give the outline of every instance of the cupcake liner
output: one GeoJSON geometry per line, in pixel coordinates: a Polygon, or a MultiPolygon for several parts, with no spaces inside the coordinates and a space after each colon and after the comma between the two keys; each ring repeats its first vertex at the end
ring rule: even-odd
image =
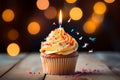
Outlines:
{"type": "Polygon", "coordinates": [[[57,75],[63,75],[70,74],[74,73],[77,60],[77,56],[73,57],[68,58],[70,57],[64,58],[59,57],[61,58],[47,58],[40,56],[42,61],[43,73],[48,74],[57,74],[55,75],[59,74],[57,75]]]}

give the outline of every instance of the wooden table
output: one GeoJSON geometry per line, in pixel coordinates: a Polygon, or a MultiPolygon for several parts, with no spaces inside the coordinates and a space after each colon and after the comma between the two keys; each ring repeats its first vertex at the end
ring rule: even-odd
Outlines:
{"type": "Polygon", "coordinates": [[[120,76],[117,75],[108,68],[108,66],[101,61],[96,57],[96,54],[90,54],[84,53],[80,53],[77,63],[76,69],[76,73],[75,73],[71,75],[47,75],[43,73],[42,72],[42,67],[39,53],[31,53],[33,54],[28,53],[24,54],[26,53],[21,53],[19,56],[15,57],[11,57],[7,55],[3,54],[0,54],[0,80],[120,80],[120,76]]]}

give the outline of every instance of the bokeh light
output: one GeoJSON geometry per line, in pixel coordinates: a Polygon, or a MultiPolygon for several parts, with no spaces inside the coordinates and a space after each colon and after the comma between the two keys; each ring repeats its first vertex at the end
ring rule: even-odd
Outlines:
{"type": "Polygon", "coordinates": [[[12,43],[7,46],[7,51],[8,55],[12,56],[16,56],[20,53],[20,49],[19,45],[15,43],[12,43]]]}
{"type": "Polygon", "coordinates": [[[78,7],[73,7],[70,11],[69,16],[70,14],[71,19],[76,20],[80,20],[82,18],[83,14],[82,10],[78,7]]]}
{"type": "Polygon", "coordinates": [[[36,4],[38,9],[42,10],[46,10],[49,6],[49,0],[37,0],[36,4]]]}
{"type": "Polygon", "coordinates": [[[93,8],[94,12],[97,14],[104,14],[105,13],[107,8],[106,9],[106,5],[102,2],[99,2],[95,3],[95,4],[93,8]]]}
{"type": "Polygon", "coordinates": [[[111,3],[115,2],[115,0],[103,0],[107,3],[111,3]]]}
{"type": "Polygon", "coordinates": [[[90,20],[89,20],[84,24],[83,29],[85,32],[85,33],[89,34],[93,34],[96,30],[97,29],[97,25],[94,21],[90,20]]]}
{"type": "Polygon", "coordinates": [[[57,11],[55,7],[49,7],[48,9],[44,11],[44,14],[46,18],[51,19],[55,18],[57,14],[57,11]]]}
{"type": "Polygon", "coordinates": [[[9,22],[13,21],[13,20],[15,16],[14,12],[12,11],[14,10],[9,9],[5,9],[7,10],[4,10],[2,14],[2,18],[5,22],[9,22]]]}
{"type": "Polygon", "coordinates": [[[34,35],[38,34],[40,30],[40,26],[38,22],[32,21],[34,22],[30,22],[27,28],[28,32],[32,35],[34,35]]]}
{"type": "Polygon", "coordinates": [[[104,15],[100,15],[95,13],[93,13],[91,19],[98,24],[102,23],[104,19],[104,15]]]}
{"type": "Polygon", "coordinates": [[[78,0],[64,0],[68,3],[74,3],[78,0]]]}
{"type": "Polygon", "coordinates": [[[17,30],[15,29],[11,29],[8,33],[8,39],[12,40],[12,41],[16,40],[19,36],[19,34],[17,30]]]}

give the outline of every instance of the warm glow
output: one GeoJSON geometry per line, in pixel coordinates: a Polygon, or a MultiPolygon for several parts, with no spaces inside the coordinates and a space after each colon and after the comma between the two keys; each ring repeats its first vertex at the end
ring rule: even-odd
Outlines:
{"type": "Polygon", "coordinates": [[[106,5],[102,2],[97,2],[94,6],[93,8],[95,13],[98,14],[104,14],[106,11],[106,5]]]}
{"type": "Polygon", "coordinates": [[[11,56],[16,56],[20,53],[20,49],[19,45],[15,43],[12,43],[8,45],[7,49],[7,53],[11,56]]]}
{"type": "Polygon", "coordinates": [[[31,22],[30,24],[29,22],[28,28],[27,26],[28,31],[31,35],[35,35],[39,33],[40,29],[40,26],[38,22],[31,22]]]}
{"type": "Polygon", "coordinates": [[[13,11],[14,10],[8,9],[7,9],[3,11],[2,15],[2,19],[6,22],[10,22],[14,19],[15,15],[13,11]]]}
{"type": "Polygon", "coordinates": [[[55,7],[49,7],[48,9],[44,11],[44,14],[46,18],[51,19],[52,19],[56,17],[57,12],[55,7]]]}
{"type": "Polygon", "coordinates": [[[88,21],[84,24],[83,29],[87,34],[91,34],[95,32],[97,27],[97,24],[91,20],[88,21]]]}
{"type": "Polygon", "coordinates": [[[16,40],[18,38],[19,34],[17,30],[15,29],[11,29],[8,33],[8,38],[13,41],[14,40],[16,40]]]}
{"type": "Polygon", "coordinates": [[[38,9],[42,10],[46,10],[49,6],[49,0],[37,0],[36,4],[38,9]]]}
{"type": "Polygon", "coordinates": [[[103,0],[107,3],[111,3],[115,2],[115,0],[103,0]]]}
{"type": "Polygon", "coordinates": [[[69,14],[71,18],[71,19],[76,20],[80,20],[82,18],[83,14],[82,10],[78,7],[75,7],[71,9],[69,14]]]}
{"type": "Polygon", "coordinates": [[[59,24],[62,24],[62,10],[60,10],[59,15],[59,24]]]}
{"type": "Polygon", "coordinates": [[[67,3],[74,3],[78,0],[66,0],[67,3]]]}
{"type": "Polygon", "coordinates": [[[102,23],[104,18],[104,15],[101,15],[93,13],[91,19],[98,24],[102,23]]]}

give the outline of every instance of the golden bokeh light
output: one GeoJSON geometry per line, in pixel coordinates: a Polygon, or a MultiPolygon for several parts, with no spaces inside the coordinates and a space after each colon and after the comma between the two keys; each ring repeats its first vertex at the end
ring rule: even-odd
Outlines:
{"type": "Polygon", "coordinates": [[[38,9],[42,10],[46,10],[49,6],[49,0],[37,0],[36,5],[38,9]]]}
{"type": "Polygon", "coordinates": [[[82,18],[83,14],[82,10],[78,7],[74,7],[70,10],[69,15],[71,18],[71,19],[76,20],[80,20],[82,18]]]}
{"type": "Polygon", "coordinates": [[[15,29],[11,29],[8,33],[8,38],[13,41],[17,39],[19,36],[19,34],[17,30],[15,29]]]}
{"type": "Polygon", "coordinates": [[[32,35],[35,35],[39,33],[40,31],[40,26],[38,22],[32,21],[34,22],[30,22],[27,28],[28,32],[32,35]]]}
{"type": "Polygon", "coordinates": [[[64,0],[68,3],[74,3],[78,0],[64,0]]]}
{"type": "Polygon", "coordinates": [[[4,10],[2,14],[2,18],[5,22],[9,22],[13,21],[13,20],[15,16],[14,12],[12,11],[14,10],[9,9],[5,9],[7,10],[4,10]]]}
{"type": "Polygon", "coordinates": [[[20,53],[20,49],[19,45],[15,43],[12,43],[7,46],[7,51],[8,55],[12,56],[16,56],[20,53]]]}
{"type": "Polygon", "coordinates": [[[89,34],[93,34],[96,30],[97,28],[97,24],[91,20],[89,20],[84,24],[83,29],[85,32],[85,33],[89,34]]]}
{"type": "Polygon", "coordinates": [[[102,23],[104,19],[104,15],[100,15],[95,13],[93,13],[91,19],[98,24],[102,23]]]}
{"type": "Polygon", "coordinates": [[[103,0],[107,3],[111,3],[115,2],[115,0],[103,0]]]}
{"type": "Polygon", "coordinates": [[[57,11],[55,7],[49,7],[48,9],[44,11],[44,14],[46,18],[51,19],[55,18],[57,14],[57,11]]]}
{"type": "Polygon", "coordinates": [[[100,14],[100,15],[105,13],[107,8],[106,9],[106,5],[102,2],[97,2],[97,4],[96,2],[93,8],[93,9],[96,14],[100,14]]]}

